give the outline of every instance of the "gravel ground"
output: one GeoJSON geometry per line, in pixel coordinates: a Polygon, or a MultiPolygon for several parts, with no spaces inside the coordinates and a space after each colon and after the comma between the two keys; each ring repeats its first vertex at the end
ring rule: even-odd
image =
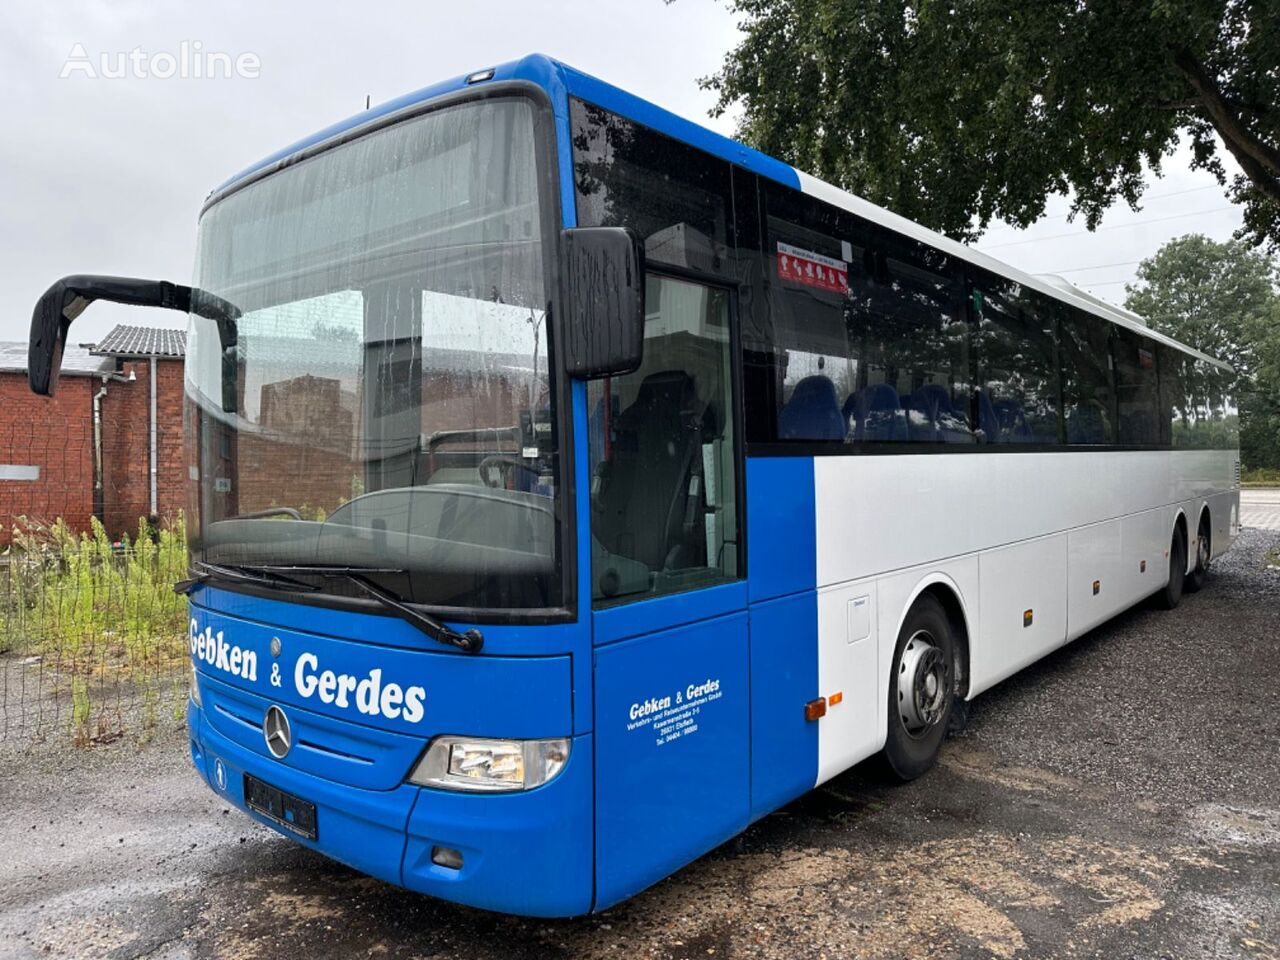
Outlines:
{"type": "Polygon", "coordinates": [[[552,922],[507,918],[443,904],[370,880],[296,846],[225,808],[190,772],[179,737],[73,752],[29,751],[0,755],[0,957],[294,958],[373,957],[538,958],[835,958],[1212,957],[1280,960],[1280,656],[1280,571],[1266,569],[1265,555],[1280,547],[1280,533],[1246,530],[1233,551],[1215,565],[1211,584],[1170,614],[1142,608],[1126,614],[974,701],[967,733],[947,743],[938,769],[905,788],[885,783],[870,764],[858,767],[752,827],[744,835],[620,907],[596,917],[552,922]]]}

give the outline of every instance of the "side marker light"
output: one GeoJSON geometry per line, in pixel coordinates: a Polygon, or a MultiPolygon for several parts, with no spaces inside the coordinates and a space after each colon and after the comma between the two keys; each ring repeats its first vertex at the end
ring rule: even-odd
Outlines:
{"type": "Polygon", "coordinates": [[[815,721],[825,716],[827,709],[827,699],[820,697],[805,704],[805,719],[808,721],[815,721]]]}
{"type": "Polygon", "coordinates": [[[832,707],[841,703],[843,699],[843,695],[842,691],[838,691],[830,696],[827,701],[828,706],[832,707]]]}
{"type": "Polygon", "coordinates": [[[1033,609],[1028,609],[1024,611],[1023,618],[1023,624],[1024,628],[1032,626],[1033,620],[1033,609]]]}

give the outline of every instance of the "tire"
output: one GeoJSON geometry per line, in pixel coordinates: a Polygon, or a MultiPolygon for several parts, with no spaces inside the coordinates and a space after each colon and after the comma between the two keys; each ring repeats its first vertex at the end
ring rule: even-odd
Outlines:
{"type": "Polygon", "coordinates": [[[1201,518],[1196,539],[1196,563],[1191,573],[1186,576],[1184,584],[1184,592],[1191,593],[1199,591],[1207,582],[1211,556],[1211,533],[1208,515],[1206,515],[1201,518]]]}
{"type": "Polygon", "coordinates": [[[1178,529],[1174,534],[1169,553],[1169,579],[1165,586],[1156,596],[1156,603],[1162,609],[1171,610],[1178,606],[1183,594],[1186,566],[1186,547],[1182,532],[1178,529]]]}
{"type": "Polygon", "coordinates": [[[891,772],[902,781],[914,780],[934,766],[955,704],[955,646],[949,621],[941,604],[934,597],[926,595],[918,600],[907,615],[897,641],[891,669],[888,700],[888,730],[884,758],[891,772]]]}

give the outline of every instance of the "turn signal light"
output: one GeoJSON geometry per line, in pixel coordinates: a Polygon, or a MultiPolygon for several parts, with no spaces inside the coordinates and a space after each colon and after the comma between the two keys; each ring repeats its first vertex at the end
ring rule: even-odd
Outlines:
{"type": "Polygon", "coordinates": [[[1033,620],[1033,609],[1028,609],[1024,611],[1023,618],[1023,622],[1024,628],[1032,626],[1033,620]]]}
{"type": "Polygon", "coordinates": [[[1094,580],[1092,586],[1092,591],[1095,596],[1100,593],[1100,580],[1094,580]]]}
{"type": "Polygon", "coordinates": [[[843,693],[839,691],[830,696],[828,699],[828,705],[832,707],[842,702],[843,698],[843,693]]]}
{"type": "Polygon", "coordinates": [[[827,701],[825,697],[820,697],[805,704],[805,719],[808,721],[815,721],[825,716],[827,709],[827,701]]]}

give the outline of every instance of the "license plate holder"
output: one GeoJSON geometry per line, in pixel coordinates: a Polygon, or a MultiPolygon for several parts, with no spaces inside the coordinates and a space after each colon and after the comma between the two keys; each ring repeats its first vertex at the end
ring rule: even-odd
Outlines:
{"type": "Polygon", "coordinates": [[[294,796],[249,774],[244,774],[244,795],[246,806],[289,831],[310,840],[316,840],[318,835],[316,807],[313,803],[294,796]]]}

